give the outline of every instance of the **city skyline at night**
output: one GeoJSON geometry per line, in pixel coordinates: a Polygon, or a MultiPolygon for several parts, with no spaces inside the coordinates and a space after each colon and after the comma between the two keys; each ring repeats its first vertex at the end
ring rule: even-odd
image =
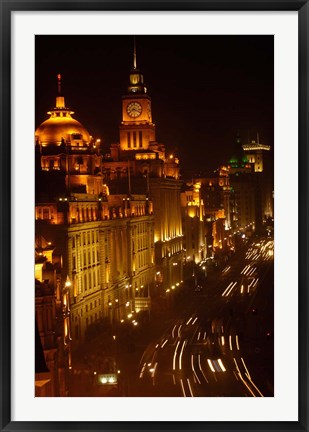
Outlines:
{"type": "MultiPolygon", "coordinates": [[[[184,174],[210,173],[233,155],[237,133],[243,145],[257,139],[258,133],[262,143],[271,146],[273,152],[273,36],[136,36],[137,65],[143,73],[149,94],[152,98],[153,118],[157,128],[157,140],[165,144],[168,151],[176,153],[185,163],[181,167],[184,174]]],[[[118,131],[121,115],[119,102],[127,84],[127,74],[133,63],[133,36],[41,36],[36,38],[36,128],[46,117],[44,113],[49,109],[57,91],[56,75],[60,72],[62,76],[62,87],[69,108],[74,108],[77,117],[93,136],[102,140],[104,152],[109,152],[109,146],[118,140],[118,131]]]]}
{"type": "Polygon", "coordinates": [[[96,36],[40,36],[36,38],[35,177],[35,248],[36,396],[175,396],[179,397],[230,396],[261,397],[274,395],[274,191],[273,131],[274,127],[273,36],[96,36]]]}

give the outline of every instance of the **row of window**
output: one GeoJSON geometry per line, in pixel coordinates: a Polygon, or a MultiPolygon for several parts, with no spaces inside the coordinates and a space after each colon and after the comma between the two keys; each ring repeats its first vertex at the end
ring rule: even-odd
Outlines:
{"type": "MultiPolygon", "coordinates": [[[[92,244],[99,242],[99,233],[97,230],[91,230],[93,231],[81,232],[80,236],[81,238],[81,245],[92,244]]],[[[76,235],[73,235],[72,238],[72,247],[75,248],[76,246],[76,235]]]]}
{"type": "Polygon", "coordinates": [[[137,136],[137,132],[135,131],[131,132],[127,132],[127,142],[128,148],[138,148],[136,147],[142,148],[142,131],[139,131],[137,136]],[[137,141],[137,137],[138,139],[138,144],[137,141]]]}
{"type": "Polygon", "coordinates": [[[82,292],[86,292],[88,290],[95,289],[99,288],[99,279],[100,281],[99,274],[99,268],[95,267],[97,268],[87,270],[89,271],[83,271],[83,276],[81,281],[82,287],[82,292]]]}

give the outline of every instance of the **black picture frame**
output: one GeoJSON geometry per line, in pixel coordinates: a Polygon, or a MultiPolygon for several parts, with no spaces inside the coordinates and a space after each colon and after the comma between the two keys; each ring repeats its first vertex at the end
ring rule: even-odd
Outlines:
{"type": "Polygon", "coordinates": [[[225,0],[161,1],[101,0],[93,1],[77,0],[49,1],[39,0],[28,1],[0,0],[1,32],[1,111],[0,129],[1,133],[0,158],[1,163],[0,180],[0,224],[1,228],[0,247],[0,267],[1,281],[0,288],[1,319],[0,332],[1,336],[0,361],[1,367],[0,378],[0,411],[1,431],[53,431],[76,430],[80,431],[149,430],[155,431],[174,430],[237,431],[308,431],[308,367],[309,363],[308,338],[308,296],[307,292],[308,280],[308,228],[307,224],[308,204],[308,152],[307,148],[308,138],[308,97],[309,93],[308,82],[309,9],[308,0],[225,0]],[[299,292],[299,306],[298,310],[299,330],[299,372],[298,376],[299,394],[299,420],[295,422],[222,422],[162,422],[124,422],[120,421],[96,422],[35,422],[11,421],[11,257],[11,113],[11,11],[40,11],[85,11],[89,10],[118,11],[235,11],[297,11],[299,26],[299,173],[298,181],[299,191],[299,218],[292,222],[299,225],[299,278],[298,282],[299,292]]]}

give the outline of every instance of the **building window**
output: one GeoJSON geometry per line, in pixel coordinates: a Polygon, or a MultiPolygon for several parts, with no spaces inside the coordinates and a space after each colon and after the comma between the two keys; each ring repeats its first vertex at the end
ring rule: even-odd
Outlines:
{"type": "Polygon", "coordinates": [[[131,148],[131,139],[130,132],[127,132],[127,142],[128,148],[131,148]]]}
{"type": "Polygon", "coordinates": [[[133,134],[133,147],[136,148],[136,131],[134,131],[133,134]]]}
{"type": "Polygon", "coordinates": [[[43,208],[43,219],[47,220],[48,218],[49,220],[49,208],[43,208]]]}
{"type": "Polygon", "coordinates": [[[142,131],[139,131],[139,146],[141,149],[142,145],[142,131]]]}

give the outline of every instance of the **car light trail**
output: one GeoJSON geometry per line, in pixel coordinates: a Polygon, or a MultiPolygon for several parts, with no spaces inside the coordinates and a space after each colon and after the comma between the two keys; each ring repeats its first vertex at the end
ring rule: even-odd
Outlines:
{"type": "Polygon", "coordinates": [[[257,387],[251,379],[250,378],[250,382],[254,387],[260,395],[261,397],[265,397],[264,396],[257,387]]]}
{"type": "Polygon", "coordinates": [[[197,338],[198,342],[200,340],[201,332],[199,332],[197,338]]]}
{"type": "Polygon", "coordinates": [[[229,336],[229,343],[230,349],[232,352],[233,347],[232,349],[232,338],[230,334],[229,336]]]}
{"type": "Polygon", "coordinates": [[[194,397],[194,394],[193,394],[190,382],[189,378],[187,378],[187,381],[189,389],[191,396],[192,397],[194,397]]]}
{"type": "Polygon", "coordinates": [[[226,370],[223,364],[221,359],[218,359],[217,361],[222,371],[225,372],[226,370]]]}
{"type": "Polygon", "coordinates": [[[177,324],[175,324],[172,330],[172,337],[174,340],[175,336],[175,330],[177,326],[177,324]]]}
{"type": "Polygon", "coordinates": [[[225,345],[225,341],[224,336],[221,336],[221,345],[224,346],[225,345]]]}
{"type": "Polygon", "coordinates": [[[204,333],[203,339],[206,340],[207,334],[206,330],[204,333]]]}
{"type": "Polygon", "coordinates": [[[144,371],[146,367],[146,363],[144,363],[143,368],[142,366],[141,372],[139,376],[139,378],[142,378],[144,373],[144,371]]]}
{"type": "Polygon", "coordinates": [[[178,341],[174,352],[173,361],[173,370],[177,369],[176,368],[176,360],[177,352],[180,342],[181,341],[178,341]]]}
{"type": "Polygon", "coordinates": [[[224,274],[228,272],[230,270],[231,266],[227,266],[222,272],[222,274],[224,274]]]}
{"type": "Polygon", "coordinates": [[[239,349],[239,344],[238,339],[238,335],[236,335],[236,345],[238,351],[239,349]]]}
{"type": "Polygon", "coordinates": [[[182,392],[184,397],[186,397],[186,395],[183,383],[182,379],[180,379],[180,381],[182,392]]]}
{"type": "Polygon", "coordinates": [[[192,325],[194,325],[198,318],[197,316],[192,323],[192,325]]]}
{"type": "Polygon", "coordinates": [[[253,396],[253,397],[257,397],[255,395],[248,385],[243,378],[238,366],[237,363],[236,359],[234,357],[234,360],[238,373],[239,376],[242,381],[249,391],[253,396]]]}
{"type": "Polygon", "coordinates": [[[180,337],[181,333],[182,324],[181,324],[178,329],[178,337],[180,337]]]}
{"type": "Polygon", "coordinates": [[[223,297],[225,294],[233,283],[234,282],[231,282],[222,294],[223,297]]]}
{"type": "Polygon", "coordinates": [[[247,377],[248,375],[249,380],[251,380],[251,377],[248,370],[242,357],[241,356],[241,360],[246,371],[247,377]]]}
{"type": "Polygon", "coordinates": [[[211,370],[211,371],[215,373],[215,370],[210,359],[207,359],[208,364],[211,370]]]}
{"type": "Polygon", "coordinates": [[[192,353],[191,356],[191,366],[193,373],[193,374],[195,377],[198,383],[201,384],[200,380],[199,379],[195,370],[194,363],[194,357],[192,353]]]}
{"type": "Polygon", "coordinates": [[[250,267],[250,265],[246,265],[241,272],[241,274],[245,274],[243,273],[248,269],[246,268],[250,267]]]}
{"type": "Polygon", "coordinates": [[[209,383],[209,382],[203,371],[201,364],[201,357],[199,353],[198,356],[198,363],[199,369],[203,376],[206,382],[209,383]]]}
{"type": "Polygon", "coordinates": [[[181,371],[182,367],[182,357],[185,346],[187,342],[187,341],[186,339],[183,343],[180,353],[179,358],[179,368],[181,371]]]}
{"type": "Polygon", "coordinates": [[[231,292],[233,288],[237,285],[237,281],[230,287],[229,291],[224,295],[227,296],[228,296],[231,292]]]}
{"type": "Polygon", "coordinates": [[[168,339],[166,339],[161,346],[162,349],[166,344],[168,341],[168,339]]]}
{"type": "Polygon", "coordinates": [[[192,316],[187,322],[186,325],[188,325],[191,321],[193,318],[192,316]]]}

